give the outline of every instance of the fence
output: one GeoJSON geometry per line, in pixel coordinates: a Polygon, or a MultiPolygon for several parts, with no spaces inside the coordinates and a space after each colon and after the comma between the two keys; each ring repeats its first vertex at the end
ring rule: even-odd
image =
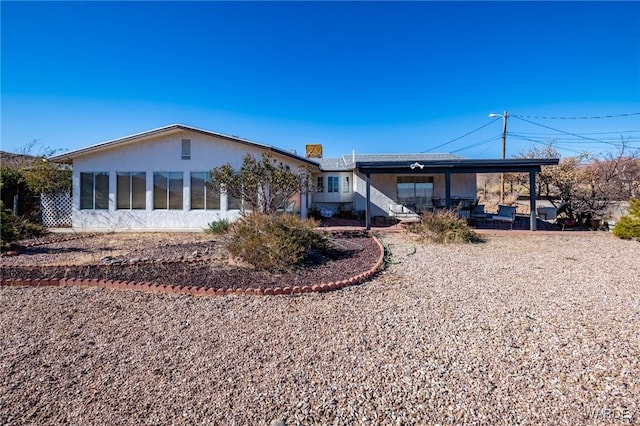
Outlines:
{"type": "Polygon", "coordinates": [[[41,203],[41,217],[43,225],[47,227],[68,227],[72,226],[72,198],[70,193],[56,193],[54,194],[42,194],[40,199],[41,203]]]}

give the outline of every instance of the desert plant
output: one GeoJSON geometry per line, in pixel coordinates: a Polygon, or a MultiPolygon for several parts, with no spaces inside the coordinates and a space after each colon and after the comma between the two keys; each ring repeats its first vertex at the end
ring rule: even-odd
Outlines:
{"type": "Polygon", "coordinates": [[[250,264],[259,270],[274,272],[284,272],[292,269],[300,265],[316,251],[327,249],[327,239],[324,234],[316,230],[317,222],[309,219],[305,220],[293,215],[286,214],[277,216],[254,213],[250,213],[232,224],[230,228],[232,232],[228,246],[229,252],[234,256],[250,264]]]}
{"type": "Polygon", "coordinates": [[[208,233],[214,234],[218,234],[227,233],[229,229],[229,221],[226,219],[222,218],[208,223],[208,227],[205,231],[208,233]]]}
{"type": "Polygon", "coordinates": [[[630,201],[629,214],[621,217],[617,222],[613,230],[614,235],[622,239],[629,239],[640,240],[640,199],[631,199],[630,201]]]}
{"type": "Polygon", "coordinates": [[[39,224],[34,223],[23,217],[16,217],[15,220],[15,226],[19,236],[19,239],[25,239],[38,238],[43,236],[49,234],[50,231],[45,227],[39,224]]]}
{"type": "Polygon", "coordinates": [[[0,221],[1,233],[0,237],[2,249],[13,248],[16,241],[26,239],[40,237],[49,233],[49,231],[45,227],[31,222],[26,218],[14,215],[10,210],[5,208],[4,203],[0,200],[0,212],[1,216],[0,221]]]}
{"type": "Polygon", "coordinates": [[[408,231],[417,235],[421,238],[438,243],[459,243],[482,242],[481,237],[469,227],[466,221],[458,216],[456,212],[448,210],[442,210],[434,214],[430,212],[424,212],[420,223],[409,224],[408,231]]]}
{"type": "Polygon", "coordinates": [[[14,241],[18,239],[18,233],[15,224],[15,218],[11,211],[4,208],[4,203],[0,201],[0,246],[4,249],[9,247],[14,241]]]}
{"type": "Polygon", "coordinates": [[[257,159],[250,154],[246,155],[240,168],[236,170],[228,163],[210,170],[210,185],[216,192],[225,192],[232,197],[243,201],[251,211],[269,214],[274,214],[280,209],[284,208],[289,200],[297,193],[308,191],[310,184],[310,171],[302,167],[294,170],[288,165],[276,160],[269,153],[264,153],[261,158],[257,159]]]}

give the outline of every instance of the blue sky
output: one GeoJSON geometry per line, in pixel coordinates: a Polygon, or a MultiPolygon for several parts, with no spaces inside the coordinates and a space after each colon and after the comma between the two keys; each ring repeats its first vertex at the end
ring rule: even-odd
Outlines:
{"type": "Polygon", "coordinates": [[[502,118],[490,119],[487,114],[508,111],[507,158],[553,140],[564,155],[615,150],[622,137],[634,148],[640,145],[640,2],[19,2],[1,1],[1,150],[15,151],[37,138],[40,147],[69,150],[178,122],[304,153],[305,143],[323,143],[325,156],[358,153],[407,152],[453,152],[467,158],[500,158],[502,118]]]}

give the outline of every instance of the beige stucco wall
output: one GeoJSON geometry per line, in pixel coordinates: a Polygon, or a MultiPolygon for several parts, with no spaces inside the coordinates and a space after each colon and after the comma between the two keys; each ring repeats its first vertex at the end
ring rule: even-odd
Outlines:
{"type": "MultiPolygon", "coordinates": [[[[396,204],[397,192],[397,175],[372,174],[371,177],[370,197],[371,201],[371,216],[388,215],[391,204],[396,204]]],[[[451,174],[451,197],[476,198],[476,174],[451,174]]],[[[354,197],[355,210],[366,210],[366,177],[363,173],[355,175],[356,189],[356,193],[354,197]]],[[[435,174],[431,175],[425,175],[433,177],[434,183],[434,197],[445,198],[445,178],[444,174],[435,174]]]]}

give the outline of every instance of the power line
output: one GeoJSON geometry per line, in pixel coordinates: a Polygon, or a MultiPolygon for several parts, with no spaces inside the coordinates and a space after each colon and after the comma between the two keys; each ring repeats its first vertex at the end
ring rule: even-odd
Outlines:
{"type": "MultiPolygon", "coordinates": [[[[636,133],[640,132],[640,130],[623,130],[621,131],[617,131],[595,132],[585,132],[580,134],[585,135],[604,135],[611,134],[611,135],[627,133],[636,133]]],[[[553,136],[558,135],[558,133],[538,132],[516,132],[520,134],[530,135],[553,136]]]]}
{"type": "Polygon", "coordinates": [[[472,148],[484,145],[501,139],[501,136],[494,136],[494,137],[487,139],[483,141],[477,142],[461,148],[451,151],[451,153],[455,153],[466,150],[472,148]]]}
{"type": "Polygon", "coordinates": [[[542,134],[538,136],[534,134],[515,132],[507,134],[512,138],[525,138],[546,139],[553,139],[559,142],[590,144],[600,144],[604,143],[616,146],[620,146],[629,142],[634,142],[640,140],[640,136],[630,136],[624,139],[611,137],[600,139],[596,141],[594,140],[588,140],[586,141],[581,138],[557,137],[551,134],[542,134]]]}
{"type": "Polygon", "coordinates": [[[611,142],[607,142],[588,137],[573,133],[564,131],[534,122],[517,115],[511,115],[511,116],[523,121],[551,130],[562,133],[567,134],[579,138],[583,139],[597,142],[601,143],[610,144],[615,146],[615,144],[611,142]]]}
{"type": "Polygon", "coordinates": [[[598,119],[614,118],[640,115],[640,112],[635,112],[633,113],[628,113],[612,115],[594,116],[582,116],[570,117],[548,116],[527,116],[523,115],[518,117],[524,118],[537,119],[542,119],[575,120],[598,119]]]}
{"type": "Polygon", "coordinates": [[[461,139],[482,129],[486,127],[494,122],[500,118],[496,118],[488,123],[459,137],[456,138],[444,143],[423,151],[421,152],[424,153],[429,152],[442,147],[456,141],[461,139]]]}

